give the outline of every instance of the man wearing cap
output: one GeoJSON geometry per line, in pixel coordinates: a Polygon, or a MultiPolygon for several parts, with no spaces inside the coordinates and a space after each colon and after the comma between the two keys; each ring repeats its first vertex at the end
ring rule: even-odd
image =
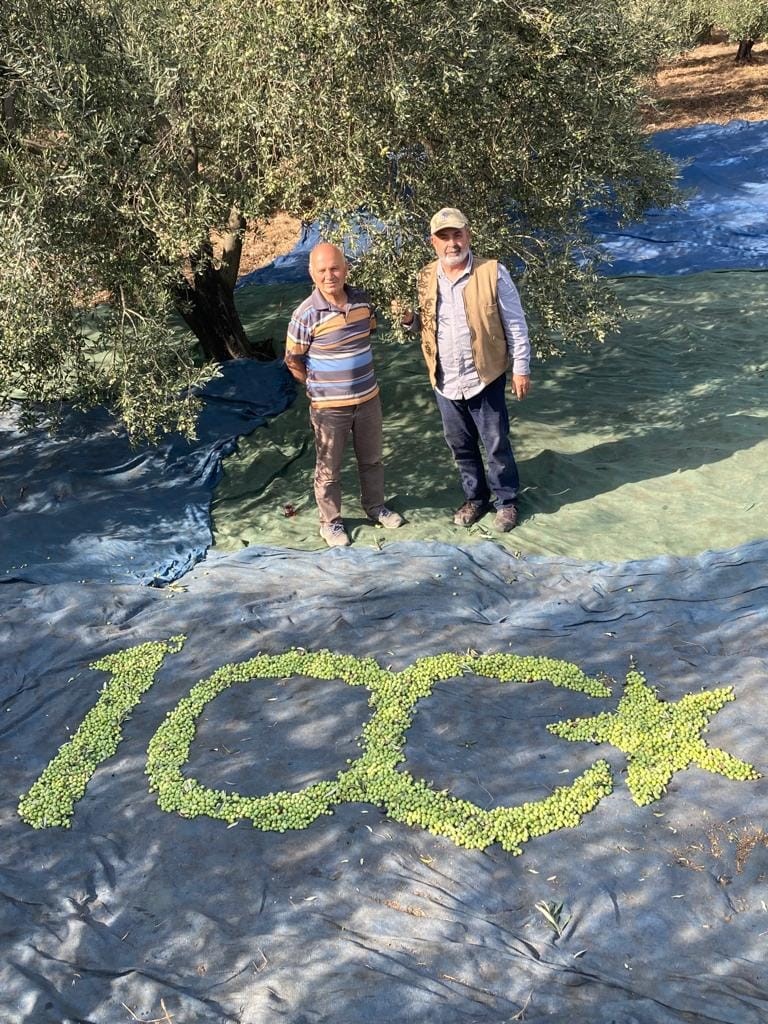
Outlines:
{"type": "Polygon", "coordinates": [[[294,378],[306,386],[316,447],[314,490],[320,518],[320,534],[329,547],[346,546],[351,542],[342,521],[340,475],[344,450],[351,434],[357,462],[362,506],[371,521],[389,528],[397,528],[404,522],[399,514],[387,508],[384,502],[384,473],[382,459],[382,410],[373,364],[370,337],[377,327],[374,312],[365,293],[346,285],[347,265],[343,253],[336,246],[322,242],[311,249],[309,271],[316,289],[293,313],[287,333],[285,364],[294,378]]]}
{"type": "Polygon", "coordinates": [[[505,266],[495,260],[476,258],[470,248],[471,238],[467,219],[458,208],[442,208],[430,221],[431,241],[438,258],[420,271],[417,284],[418,314],[406,310],[400,317],[405,329],[421,329],[422,350],[443,423],[444,436],[458,468],[465,502],[454,514],[454,524],[469,528],[495,505],[494,529],[506,533],[517,524],[518,471],[508,434],[509,419],[505,395],[507,372],[511,367],[511,388],[519,400],[530,392],[530,346],[526,322],[517,291],[505,266]],[[486,453],[487,473],[483,464],[481,444],[486,453]]]}

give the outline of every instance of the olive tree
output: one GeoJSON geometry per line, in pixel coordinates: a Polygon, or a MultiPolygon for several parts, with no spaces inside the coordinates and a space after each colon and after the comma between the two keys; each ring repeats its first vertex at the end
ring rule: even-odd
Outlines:
{"type": "Polygon", "coordinates": [[[277,86],[258,74],[258,47],[249,38],[254,24],[218,5],[128,3],[110,5],[68,0],[54,7],[41,0],[21,0],[0,29],[5,90],[0,140],[0,400],[16,392],[44,402],[65,395],[85,406],[105,398],[115,403],[131,433],[154,436],[169,428],[194,429],[194,387],[215,373],[215,364],[234,356],[258,354],[246,338],[234,307],[233,294],[246,215],[267,215],[279,205],[268,180],[276,167],[256,123],[266,107],[262,94],[277,86]],[[168,329],[172,312],[180,314],[196,334],[208,363],[195,367],[188,338],[168,329]],[[215,259],[210,236],[217,228],[224,242],[215,259]],[[92,310],[98,302],[98,343],[92,343],[92,310]],[[231,15],[233,31],[222,34],[220,19],[231,15]]]}
{"type": "Polygon", "coordinates": [[[637,25],[637,30],[645,36],[652,36],[661,50],[669,57],[674,56],[708,40],[714,25],[710,9],[710,0],[677,0],[673,3],[668,0],[628,0],[627,14],[637,25]]]}
{"type": "Polygon", "coordinates": [[[737,63],[750,63],[754,61],[752,50],[754,43],[768,33],[768,3],[764,0],[708,0],[713,19],[719,27],[728,33],[729,38],[739,41],[735,59],[737,63]]]}
{"type": "Polygon", "coordinates": [[[64,396],[83,405],[109,399],[135,436],[194,427],[194,387],[215,372],[216,364],[234,356],[261,355],[245,335],[232,300],[246,218],[268,218],[280,209],[323,223],[328,234],[362,239],[354,275],[381,302],[410,297],[415,270],[430,254],[426,237],[430,214],[443,205],[459,205],[470,217],[476,248],[508,261],[518,275],[542,352],[600,335],[615,321],[615,306],[596,269],[598,254],[586,228],[590,208],[600,204],[630,219],[674,198],[672,166],[644,139],[638,114],[646,78],[663,50],[657,38],[638,36],[636,24],[614,0],[471,0],[460,6],[446,0],[234,0],[62,0],[54,8],[41,0],[19,0],[4,17],[0,38],[0,402],[17,392],[44,403],[64,396]],[[176,311],[198,337],[207,361],[195,364],[187,336],[168,326],[176,311]],[[224,239],[220,254],[212,249],[212,232],[224,239]]]}

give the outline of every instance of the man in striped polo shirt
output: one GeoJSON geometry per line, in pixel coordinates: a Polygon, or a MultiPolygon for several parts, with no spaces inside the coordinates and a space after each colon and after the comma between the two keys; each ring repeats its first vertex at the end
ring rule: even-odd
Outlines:
{"type": "Polygon", "coordinates": [[[384,478],[382,456],[382,413],[378,386],[375,378],[370,338],[376,327],[375,314],[365,293],[346,285],[347,265],[342,250],[328,243],[318,243],[310,254],[309,271],[316,289],[293,313],[287,333],[285,363],[292,376],[306,387],[316,448],[314,491],[320,515],[320,534],[330,547],[349,545],[350,541],[342,520],[340,474],[343,455],[348,439],[352,436],[360,481],[362,506],[371,521],[389,528],[399,527],[403,520],[399,514],[387,508],[384,502],[384,478]]]}

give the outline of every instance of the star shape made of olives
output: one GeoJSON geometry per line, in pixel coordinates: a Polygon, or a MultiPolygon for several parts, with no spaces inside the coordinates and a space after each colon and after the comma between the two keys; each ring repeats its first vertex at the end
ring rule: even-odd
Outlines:
{"type": "Polygon", "coordinates": [[[624,693],[614,713],[604,712],[593,717],[572,719],[547,725],[548,731],[570,741],[607,742],[626,753],[628,762],[626,781],[634,803],[642,806],[659,799],[675,773],[693,765],[734,780],[744,781],[761,777],[754,766],[719,748],[710,747],[702,737],[712,717],[728,702],[735,698],[731,686],[683,696],[678,702],[662,702],[640,672],[632,670],[627,675],[624,693]]]}

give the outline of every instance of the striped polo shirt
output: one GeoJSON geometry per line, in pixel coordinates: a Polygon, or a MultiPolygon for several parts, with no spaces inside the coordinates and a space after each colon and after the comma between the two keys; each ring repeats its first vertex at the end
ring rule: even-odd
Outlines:
{"type": "Polygon", "coordinates": [[[346,285],[347,303],[343,308],[331,304],[317,289],[294,311],[288,329],[286,343],[286,361],[305,361],[307,372],[307,394],[313,406],[325,407],[361,404],[375,397],[379,392],[374,372],[370,337],[376,328],[375,313],[365,293],[346,285]]]}

